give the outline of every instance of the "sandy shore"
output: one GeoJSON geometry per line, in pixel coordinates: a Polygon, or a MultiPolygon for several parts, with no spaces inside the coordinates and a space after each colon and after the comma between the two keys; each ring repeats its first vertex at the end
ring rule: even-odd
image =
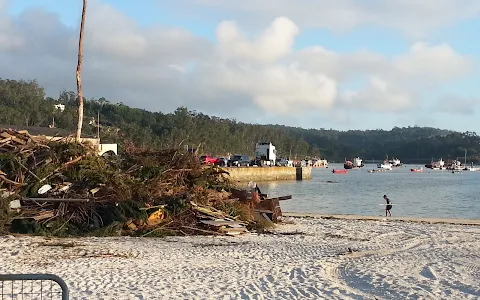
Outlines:
{"type": "Polygon", "coordinates": [[[54,273],[65,279],[71,291],[71,299],[319,299],[478,299],[480,295],[480,226],[383,221],[335,219],[293,218],[295,224],[279,225],[276,235],[246,235],[239,237],[172,237],[163,239],[155,238],[87,238],[60,240],[37,237],[0,237],[0,273],[54,273]],[[294,232],[303,234],[285,235],[294,232]]]}
{"type": "MultiPolygon", "coordinates": [[[[444,218],[410,217],[388,217],[388,222],[389,221],[399,221],[403,222],[424,223],[437,224],[468,225],[476,225],[480,226],[480,220],[476,219],[460,219],[444,218]]],[[[383,221],[387,219],[386,217],[382,216],[371,216],[353,215],[331,214],[305,213],[285,212],[287,213],[282,214],[287,217],[302,217],[306,218],[327,219],[359,220],[383,221]]]]}

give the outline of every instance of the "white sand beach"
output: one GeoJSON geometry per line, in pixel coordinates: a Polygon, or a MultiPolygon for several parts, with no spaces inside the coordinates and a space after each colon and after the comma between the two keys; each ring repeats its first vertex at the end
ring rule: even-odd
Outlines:
{"type": "Polygon", "coordinates": [[[247,235],[232,237],[106,238],[85,238],[57,240],[38,237],[0,237],[0,273],[53,273],[63,278],[70,287],[70,299],[309,299],[478,299],[480,295],[480,226],[468,225],[431,224],[399,221],[293,218],[294,223],[277,226],[277,235],[247,235]],[[285,235],[279,234],[293,232],[306,234],[285,235]],[[71,242],[68,248],[57,245],[71,242]]]}

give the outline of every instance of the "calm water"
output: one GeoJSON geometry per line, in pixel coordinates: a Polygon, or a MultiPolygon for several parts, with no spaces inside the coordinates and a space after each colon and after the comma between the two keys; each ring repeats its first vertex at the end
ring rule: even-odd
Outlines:
{"type": "Polygon", "coordinates": [[[282,211],[336,214],[353,214],[373,216],[384,215],[385,206],[378,206],[386,202],[382,198],[385,193],[395,205],[391,211],[393,216],[462,218],[475,219],[480,219],[480,172],[474,172],[464,171],[459,174],[453,174],[449,171],[435,171],[426,169],[423,173],[410,172],[410,168],[420,166],[409,165],[386,172],[378,173],[370,173],[366,171],[375,167],[367,164],[364,168],[357,170],[349,170],[348,174],[333,174],[331,169],[343,169],[343,164],[330,164],[328,169],[312,169],[313,180],[303,181],[283,181],[258,183],[262,192],[274,196],[292,195],[293,199],[281,202],[282,211]]]}

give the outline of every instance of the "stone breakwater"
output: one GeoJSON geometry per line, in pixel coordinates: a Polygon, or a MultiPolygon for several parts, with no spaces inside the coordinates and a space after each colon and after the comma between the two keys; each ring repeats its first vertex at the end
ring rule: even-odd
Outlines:
{"type": "Polygon", "coordinates": [[[257,181],[266,181],[289,180],[308,180],[312,179],[312,167],[232,167],[228,168],[223,169],[228,172],[231,180],[240,182],[257,181]]]}

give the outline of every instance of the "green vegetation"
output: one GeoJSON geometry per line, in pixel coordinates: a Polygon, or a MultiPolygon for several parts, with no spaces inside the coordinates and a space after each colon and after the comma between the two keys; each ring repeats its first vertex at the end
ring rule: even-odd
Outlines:
{"type": "MultiPolygon", "coordinates": [[[[91,120],[95,120],[98,112],[100,111],[102,141],[119,143],[122,148],[124,139],[131,140],[139,146],[151,146],[161,149],[174,148],[184,144],[196,148],[200,145],[200,152],[215,155],[224,155],[231,153],[253,154],[254,144],[259,141],[270,141],[276,145],[280,155],[292,158],[321,157],[333,161],[342,161],[346,158],[359,156],[367,160],[384,158],[386,154],[400,158],[404,162],[426,163],[432,158],[454,159],[463,156],[466,148],[470,161],[479,161],[480,149],[480,137],[473,132],[462,133],[426,127],[393,128],[392,130],[372,130],[362,131],[358,130],[340,131],[329,129],[306,129],[277,125],[262,125],[246,124],[233,120],[213,117],[181,107],[172,113],[150,112],[120,104],[112,104],[104,98],[85,100],[85,110],[84,133],[95,135],[97,130],[94,124],[89,124],[91,120]]],[[[34,81],[0,80],[0,124],[7,125],[38,126],[48,126],[55,116],[55,126],[73,131],[76,125],[77,101],[75,92],[64,91],[57,100],[46,96],[43,89],[34,81]],[[52,110],[53,105],[61,103],[67,106],[63,112],[52,110]]]]}

